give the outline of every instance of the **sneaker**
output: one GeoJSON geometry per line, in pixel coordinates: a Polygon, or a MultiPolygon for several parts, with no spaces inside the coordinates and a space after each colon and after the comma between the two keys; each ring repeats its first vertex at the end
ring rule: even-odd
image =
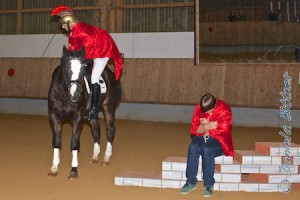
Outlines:
{"type": "Polygon", "coordinates": [[[204,187],[203,195],[204,197],[208,197],[212,196],[213,192],[213,187],[204,187]]]}
{"type": "Polygon", "coordinates": [[[195,185],[194,185],[186,183],[180,190],[180,194],[187,194],[192,191],[196,189],[197,187],[196,183],[195,185]]]}

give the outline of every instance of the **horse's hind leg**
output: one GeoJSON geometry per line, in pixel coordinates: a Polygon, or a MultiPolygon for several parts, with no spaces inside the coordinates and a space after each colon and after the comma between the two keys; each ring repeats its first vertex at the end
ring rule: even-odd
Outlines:
{"type": "Polygon", "coordinates": [[[109,165],[111,156],[112,156],[112,145],[114,140],[115,130],[115,106],[113,105],[104,105],[103,108],[102,112],[103,112],[105,119],[106,126],[106,130],[107,142],[106,149],[102,165],[109,165]]]}
{"type": "Polygon", "coordinates": [[[58,166],[60,162],[59,153],[59,152],[61,148],[61,122],[59,119],[55,118],[57,117],[53,114],[49,116],[51,128],[52,128],[52,140],[53,152],[53,156],[52,167],[51,167],[48,175],[53,176],[57,176],[58,174],[58,166]]]}
{"type": "Polygon", "coordinates": [[[100,152],[100,124],[98,119],[93,119],[89,122],[91,123],[91,127],[92,135],[94,140],[94,144],[93,155],[91,161],[91,163],[98,163],[98,160],[100,152]]]}

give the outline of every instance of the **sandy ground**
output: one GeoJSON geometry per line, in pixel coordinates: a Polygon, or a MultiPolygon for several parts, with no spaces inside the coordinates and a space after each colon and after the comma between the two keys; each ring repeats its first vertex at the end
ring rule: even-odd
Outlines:
{"type": "MultiPolygon", "coordinates": [[[[97,200],[101,199],[110,200],[174,200],[203,199],[201,182],[198,189],[187,195],[180,195],[177,189],[168,189],[115,186],[114,181],[115,175],[121,172],[130,171],[161,172],[161,161],[168,156],[186,156],[187,147],[189,143],[189,124],[161,123],[118,120],[112,160],[110,166],[101,166],[101,164],[90,164],[92,153],[93,143],[89,127],[85,124],[81,139],[81,151],[79,155],[79,179],[67,180],[71,164],[70,141],[70,125],[66,124],[63,129],[63,148],[61,152],[61,161],[58,177],[47,176],[52,160],[51,133],[47,117],[43,116],[14,115],[0,114],[0,200],[97,200]]],[[[233,127],[233,136],[236,150],[253,150],[256,141],[275,141],[282,142],[283,138],[278,133],[281,128],[255,128],[233,127]]],[[[300,188],[293,187],[291,192],[287,194],[279,193],[264,193],[230,192],[216,191],[211,199],[237,199],[241,200],[248,199],[263,200],[270,199],[274,200],[293,199],[299,199],[300,193],[300,188]]],[[[300,144],[300,130],[293,129],[292,142],[300,144]]],[[[101,149],[104,153],[105,134],[102,134],[101,149]]],[[[100,159],[104,159],[102,153],[100,159]]],[[[103,120],[100,125],[104,125],[103,120]]]]}

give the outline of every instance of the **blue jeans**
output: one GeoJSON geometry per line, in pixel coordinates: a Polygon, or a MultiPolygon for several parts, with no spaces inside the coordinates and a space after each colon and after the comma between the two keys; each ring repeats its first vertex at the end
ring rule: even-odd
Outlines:
{"type": "Polygon", "coordinates": [[[213,186],[215,182],[214,176],[215,164],[215,157],[223,155],[223,153],[220,142],[214,138],[210,137],[209,138],[205,144],[203,136],[193,136],[192,141],[189,146],[188,151],[187,162],[186,175],[187,179],[187,183],[193,185],[197,184],[197,179],[196,177],[198,173],[199,162],[199,158],[201,154],[202,160],[202,168],[204,184],[204,187],[213,187],[213,186]]]}

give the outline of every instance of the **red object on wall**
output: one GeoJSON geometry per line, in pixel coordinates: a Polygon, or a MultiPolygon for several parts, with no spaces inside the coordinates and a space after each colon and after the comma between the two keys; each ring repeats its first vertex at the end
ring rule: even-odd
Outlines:
{"type": "Polygon", "coordinates": [[[212,28],[210,26],[208,30],[210,32],[212,32],[212,28]]]}
{"type": "Polygon", "coordinates": [[[7,73],[9,77],[10,76],[13,76],[15,72],[13,68],[10,68],[7,73]]]}

